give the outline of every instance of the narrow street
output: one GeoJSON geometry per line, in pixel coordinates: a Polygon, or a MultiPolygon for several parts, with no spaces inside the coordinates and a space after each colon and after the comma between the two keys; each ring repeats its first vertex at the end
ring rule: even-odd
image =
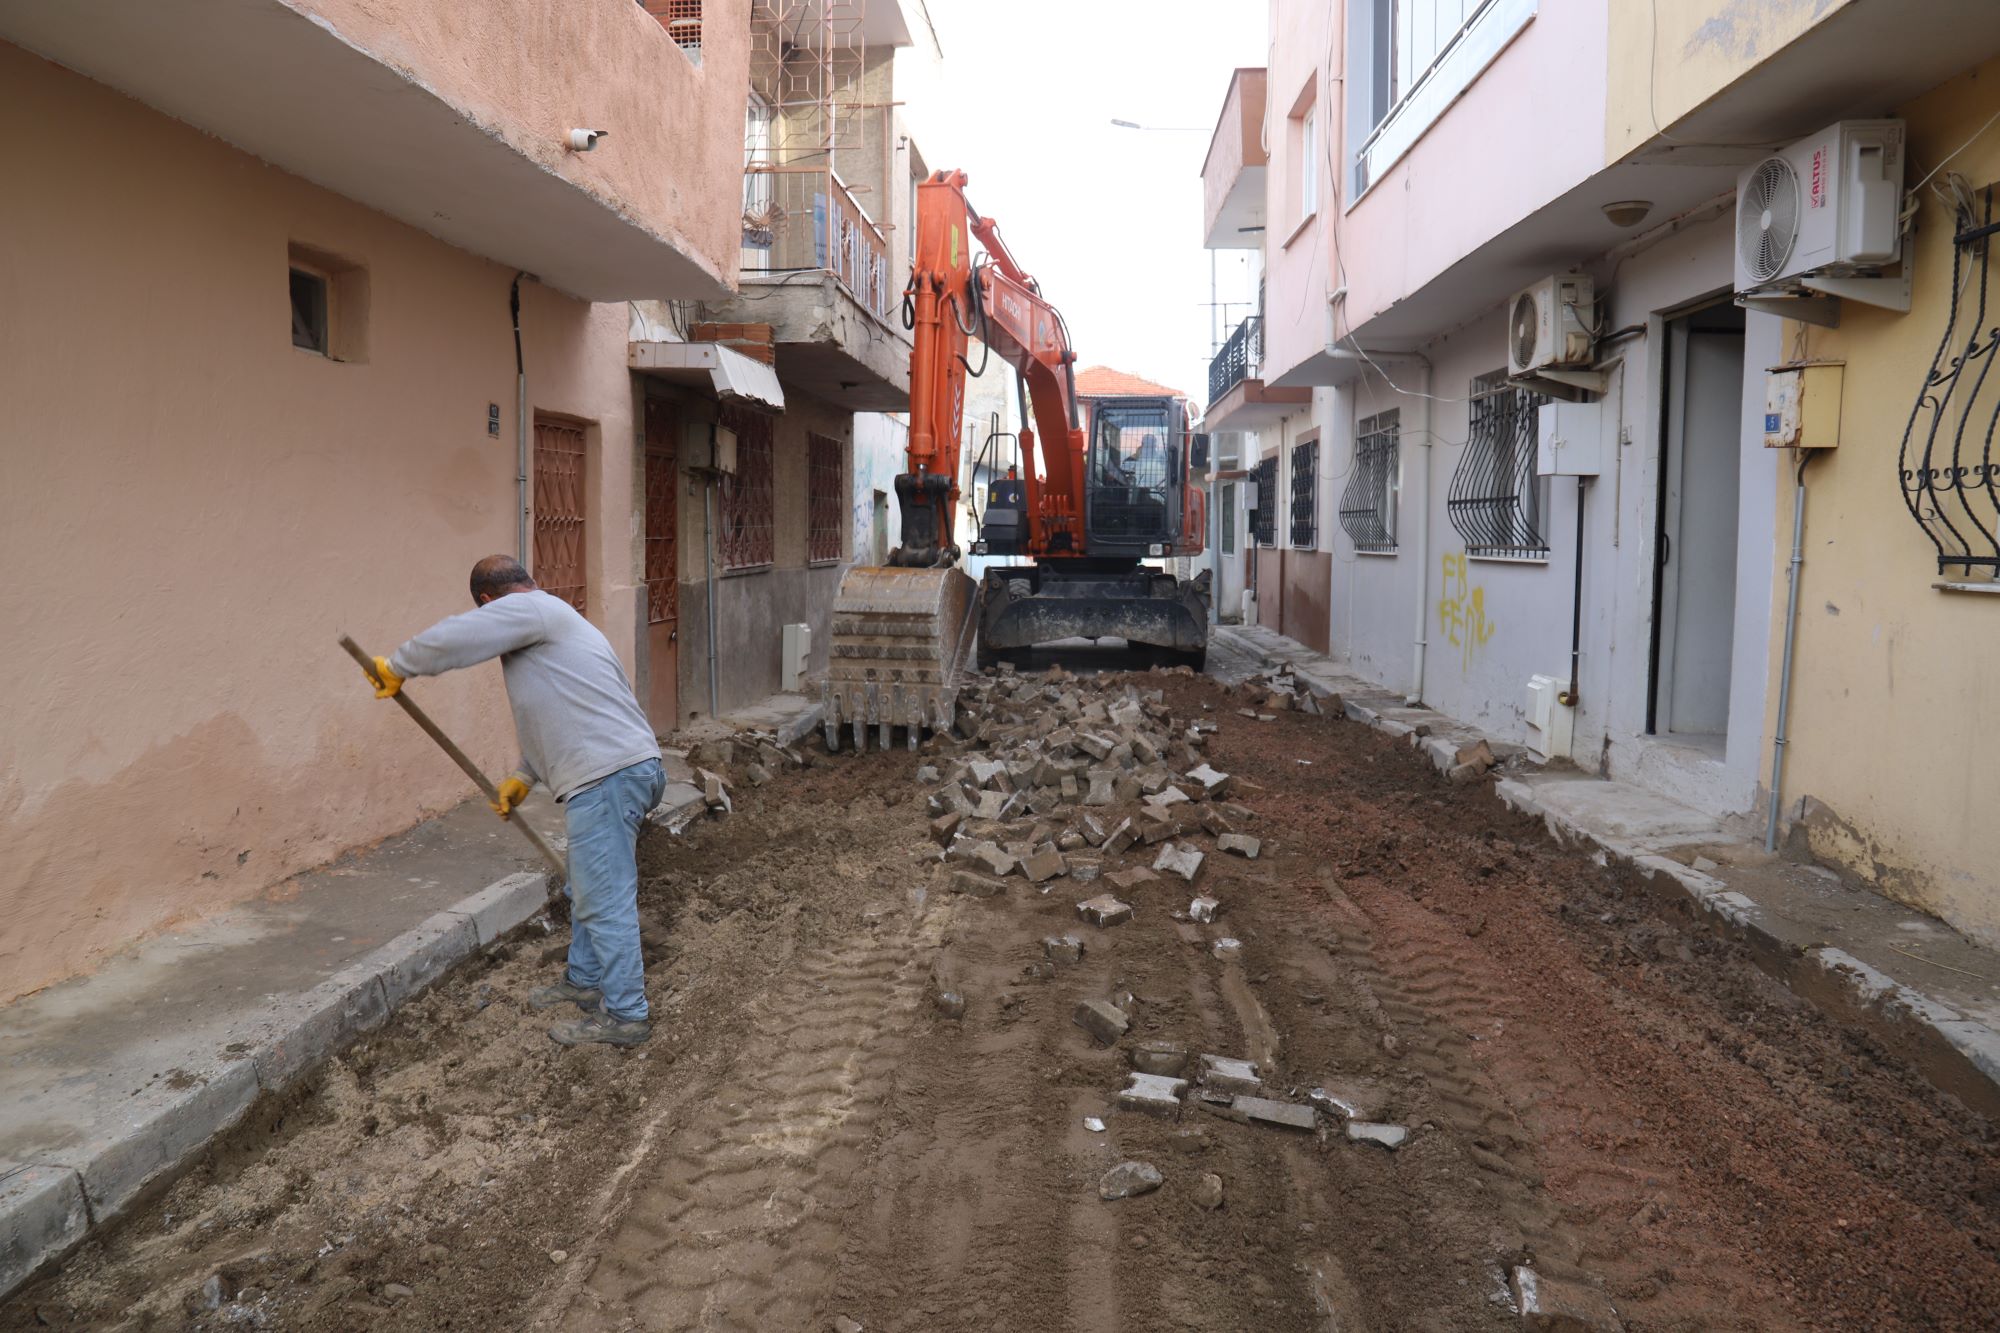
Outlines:
{"type": "MultiPolygon", "coordinates": [[[[1174,725],[1212,721],[1202,758],[1230,778],[1260,854],[1227,857],[1199,830],[1186,836],[1208,856],[1194,889],[1222,903],[1214,925],[1183,922],[1191,889],[1157,875],[1115,888],[1135,914],[1103,929],[1079,920],[1074,905],[1110,886],[1008,875],[992,897],[949,891],[918,772],[977,752],[959,740],[858,756],[808,741],[803,766],[739,788],[734,816],[643,841],[641,907],[659,1035],[641,1051],[555,1048],[522,1000],[562,956],[566,927],[533,924],[443,981],[278,1104],[268,1102],[175,1183],[0,1306],[3,1328],[1154,1330],[1500,1329],[1518,1326],[1505,1276],[1514,1264],[1609,1295],[1628,1329],[1989,1328],[2000,1299],[2000,1150],[1990,1126],[1661,906],[1643,887],[1553,843],[1478,787],[1449,787],[1406,747],[1346,720],[1289,711],[1259,721],[1253,668],[1217,644],[1210,676],[1037,673],[1030,716],[1066,692],[1110,702],[1161,690],[1174,725]],[[1398,1150],[1350,1140],[1332,1114],[1310,1132],[1216,1115],[1198,1093],[1167,1118],[1116,1109],[1136,1046],[1155,1039],[1256,1064],[1264,1096],[1302,1105],[1311,1087],[1343,1090],[1361,1118],[1408,1129],[1398,1150]],[[1102,1046],[1072,1019],[1079,1003],[1129,993],[1130,1032],[1102,1046]],[[1165,1182],[1151,1194],[1105,1202],[1099,1177],[1123,1160],[1151,1162],[1165,1182]],[[1042,941],[1072,931],[1085,942],[1080,963],[1049,962],[1042,941]],[[940,992],[963,996],[963,1018],[947,1017],[940,992]]],[[[1152,865],[1156,847],[1102,856],[1104,871],[1152,865]]]]}

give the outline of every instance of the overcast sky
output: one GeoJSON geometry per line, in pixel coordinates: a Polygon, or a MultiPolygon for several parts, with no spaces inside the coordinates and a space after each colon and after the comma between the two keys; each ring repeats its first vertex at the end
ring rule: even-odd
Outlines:
{"type": "MultiPolygon", "coordinates": [[[[902,0],[918,43],[926,4],[945,58],[929,71],[921,48],[898,60],[898,92],[917,143],[931,169],[958,168],[969,173],[968,195],[980,213],[997,219],[1010,247],[1068,321],[1081,365],[1104,364],[1179,388],[1202,404],[1210,346],[1210,259],[1201,244],[1201,165],[1233,68],[1266,64],[1265,0],[902,0]],[[1136,131],[1113,127],[1113,117],[1159,127],[1196,127],[1196,132],[1136,131]]],[[[1248,298],[1241,258],[1221,255],[1224,300],[1248,298]]]]}

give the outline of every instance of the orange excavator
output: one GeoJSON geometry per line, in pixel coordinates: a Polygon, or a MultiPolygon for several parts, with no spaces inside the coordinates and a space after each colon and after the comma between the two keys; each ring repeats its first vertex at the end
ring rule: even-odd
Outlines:
{"type": "Polygon", "coordinates": [[[837,748],[844,728],[863,749],[873,728],[886,749],[899,725],[913,748],[923,730],[950,730],[961,678],[974,654],[980,666],[1024,661],[1032,646],[1068,638],[1119,639],[1154,658],[1200,665],[1206,657],[1210,587],[1207,571],[1187,581],[1148,561],[1201,553],[1206,522],[1202,492],[1187,482],[1202,437],[1192,434],[1184,405],[1168,397],[1079,401],[1067,326],[1001,240],[996,222],[972,210],[963,172],[939,172],[918,185],[913,273],[904,297],[904,318],[913,333],[907,470],[895,480],[902,540],[885,567],[854,567],[844,578],[833,609],[829,676],[822,692],[827,743],[837,748]],[[998,356],[1016,369],[1023,403],[1019,447],[1023,475],[989,482],[971,554],[1023,558],[1027,563],[988,566],[977,584],[963,571],[956,535],[968,352],[975,337],[987,356],[998,356]]]}

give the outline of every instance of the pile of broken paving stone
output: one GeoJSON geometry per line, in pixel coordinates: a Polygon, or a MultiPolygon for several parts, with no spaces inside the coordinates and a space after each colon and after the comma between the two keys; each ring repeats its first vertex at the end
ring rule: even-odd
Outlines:
{"type": "MultiPolygon", "coordinates": [[[[959,728],[965,749],[916,773],[929,792],[932,837],[942,848],[941,878],[946,889],[990,898],[1017,874],[1046,894],[1075,886],[1077,917],[1102,931],[1130,920],[1136,908],[1123,896],[1145,884],[1185,888],[1188,905],[1171,913],[1182,939],[1226,963],[1241,957],[1240,941],[1204,930],[1224,914],[1227,894],[1208,867],[1217,855],[1256,859],[1263,840],[1247,832],[1255,812],[1234,799],[1236,781],[1207,762],[1204,751],[1217,724],[1205,718],[1178,719],[1148,676],[1078,678],[1057,670],[1045,676],[1016,675],[981,676],[959,701],[959,728]]],[[[1348,1139],[1395,1149],[1408,1137],[1407,1128],[1372,1121],[1382,1099],[1363,1087],[1273,1090],[1248,1061],[1192,1053],[1175,1042],[1138,1043],[1129,1050],[1133,1071],[1116,1101],[1122,1109],[1177,1117],[1191,1105],[1241,1123],[1317,1132],[1324,1122],[1343,1126],[1348,1139]]],[[[1125,993],[1078,1004],[1074,1021],[1105,1046],[1119,1043],[1130,1028],[1135,999],[1125,993]]],[[[1043,955],[1027,971],[1043,978],[1084,957],[1086,936],[1074,932],[1043,940],[1043,955]]],[[[1316,710],[1311,690],[1274,671],[1259,686],[1266,701],[1284,697],[1316,710]]]]}
{"type": "MultiPolygon", "coordinates": [[[[1205,752],[1215,721],[1174,715],[1154,672],[1133,676],[1023,675],[1004,667],[973,679],[958,700],[956,751],[920,767],[943,888],[980,897],[997,896],[1016,875],[1044,893],[1072,892],[1079,921],[1099,930],[1114,929],[1135,915],[1127,896],[1142,885],[1181,887],[1190,899],[1170,914],[1182,939],[1228,966],[1241,958],[1242,944],[1217,927],[1228,897],[1225,875],[1210,870],[1217,855],[1257,859],[1263,840],[1247,832],[1256,814],[1238,800],[1240,783],[1208,762],[1205,752]]],[[[1124,1044],[1130,1069],[1114,1099],[1118,1111],[1177,1119],[1195,1110],[1260,1130],[1291,1131],[1397,1151],[1412,1131],[1386,1119],[1390,1094],[1372,1079],[1328,1078],[1311,1087],[1275,1086],[1254,1062],[1190,1049],[1166,1038],[1125,1043],[1139,1001],[1130,991],[1079,1002],[1073,1021],[1104,1047],[1124,1044]]],[[[1585,1330],[1619,1326],[1600,1290],[1514,1266],[1506,1293],[1525,1321],[1570,1316],[1585,1330]]],[[[1323,699],[1284,665],[1237,685],[1241,716],[1269,723],[1283,710],[1343,716],[1339,696],[1323,699]]],[[[1159,1190],[1166,1179],[1153,1163],[1127,1160],[1103,1173],[1099,1197],[1113,1202],[1159,1190]]],[[[1047,938],[1026,973],[1045,980],[1086,954],[1087,931],[1047,938]]],[[[1188,1184],[1191,1200],[1206,1210],[1224,1205],[1224,1181],[1206,1172],[1188,1184]]],[[[940,1012],[953,1019],[964,1014],[965,997],[947,990],[936,997],[940,1012]]],[[[1489,752],[1459,758],[1483,772],[1494,764],[1489,752]]],[[[1105,1121],[1091,1116],[1085,1127],[1104,1133],[1105,1121]]]]}

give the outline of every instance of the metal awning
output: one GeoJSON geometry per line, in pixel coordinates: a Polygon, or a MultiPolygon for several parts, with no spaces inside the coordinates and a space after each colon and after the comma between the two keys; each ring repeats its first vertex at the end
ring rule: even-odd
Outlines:
{"type": "Polygon", "coordinates": [[[628,365],[633,371],[680,384],[709,388],[722,401],[743,401],[781,412],[786,404],[775,369],[721,344],[705,342],[633,341],[628,344],[628,365]]]}

